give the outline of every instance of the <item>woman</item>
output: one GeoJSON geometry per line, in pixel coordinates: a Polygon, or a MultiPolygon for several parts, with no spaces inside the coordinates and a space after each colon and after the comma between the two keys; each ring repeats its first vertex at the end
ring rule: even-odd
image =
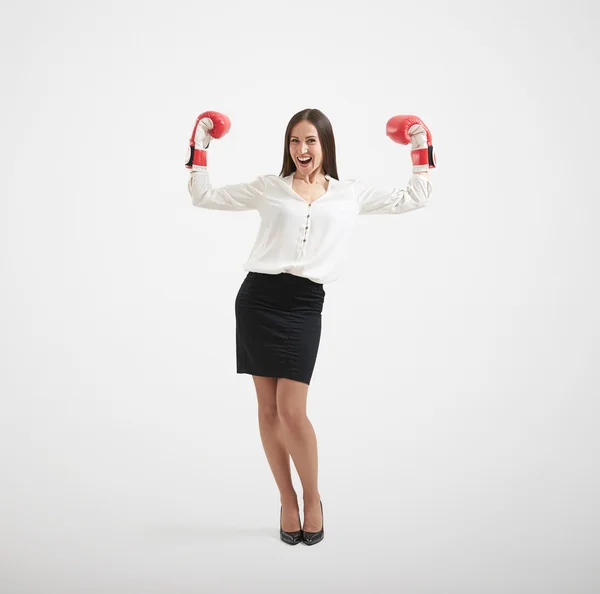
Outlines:
{"type": "Polygon", "coordinates": [[[212,188],[207,169],[207,150],[212,139],[223,137],[230,129],[229,118],[216,112],[205,112],[198,117],[192,133],[186,166],[191,169],[188,189],[195,207],[223,210],[258,210],[261,222],[254,246],[244,268],[248,273],[240,288],[235,301],[237,373],[252,374],[257,396],[260,435],[267,459],[280,493],[280,539],[289,544],[316,544],[324,538],[323,509],[317,483],[318,468],[317,441],[313,427],[306,415],[307,394],[316,360],[321,332],[321,316],[325,294],[323,284],[336,280],[340,275],[356,217],[361,214],[399,214],[425,206],[431,193],[427,170],[436,165],[429,131],[420,119],[413,116],[396,116],[387,122],[387,135],[396,142],[412,145],[413,174],[405,188],[373,189],[354,180],[340,181],[337,170],[334,134],[329,119],[318,109],[305,109],[292,116],[285,131],[283,166],[279,175],[262,175],[251,182],[212,188]],[[290,454],[301,480],[303,491],[304,526],[300,525],[299,506],[290,471],[290,454]]]}

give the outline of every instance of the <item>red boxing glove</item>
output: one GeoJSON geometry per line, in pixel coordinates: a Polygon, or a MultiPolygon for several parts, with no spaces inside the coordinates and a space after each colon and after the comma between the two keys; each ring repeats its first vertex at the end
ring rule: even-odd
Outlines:
{"type": "Polygon", "coordinates": [[[187,160],[185,166],[189,169],[194,169],[207,166],[207,152],[210,142],[213,138],[219,139],[229,132],[231,125],[229,118],[225,115],[214,111],[206,111],[199,115],[197,119],[191,135],[187,156],[187,160]]]}
{"type": "Polygon", "coordinates": [[[436,159],[434,150],[432,144],[432,139],[430,131],[419,117],[411,115],[400,115],[392,117],[387,123],[386,128],[386,135],[395,142],[405,145],[411,143],[412,148],[411,155],[414,173],[426,171],[430,168],[436,168],[436,159]]]}

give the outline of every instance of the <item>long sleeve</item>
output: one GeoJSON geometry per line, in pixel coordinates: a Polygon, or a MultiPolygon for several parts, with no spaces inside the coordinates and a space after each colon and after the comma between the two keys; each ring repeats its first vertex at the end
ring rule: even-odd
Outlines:
{"type": "Polygon", "coordinates": [[[412,174],[405,188],[373,188],[365,185],[359,181],[355,181],[353,186],[359,207],[359,215],[366,214],[400,214],[424,207],[427,203],[432,192],[432,188],[427,176],[412,174]]]}
{"type": "Polygon", "coordinates": [[[265,188],[265,181],[261,175],[249,183],[244,183],[228,185],[218,188],[212,188],[207,170],[192,170],[188,183],[188,191],[192,199],[192,204],[197,207],[216,210],[231,210],[235,211],[248,210],[256,210],[258,206],[258,200],[265,188]]]}

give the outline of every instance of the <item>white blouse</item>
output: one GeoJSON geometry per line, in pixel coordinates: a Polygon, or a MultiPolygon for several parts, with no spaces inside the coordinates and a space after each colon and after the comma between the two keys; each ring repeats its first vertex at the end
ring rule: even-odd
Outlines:
{"type": "Polygon", "coordinates": [[[329,183],[327,192],[310,205],[292,187],[293,173],[286,177],[271,174],[259,176],[253,182],[228,185],[212,189],[207,168],[190,171],[188,190],[194,206],[217,210],[258,210],[261,221],[254,245],[243,269],[247,271],[275,274],[285,272],[325,284],[338,279],[343,268],[357,215],[368,214],[402,214],[425,206],[433,190],[427,176],[412,174],[405,188],[371,188],[356,180],[339,181],[326,174],[329,183]]]}

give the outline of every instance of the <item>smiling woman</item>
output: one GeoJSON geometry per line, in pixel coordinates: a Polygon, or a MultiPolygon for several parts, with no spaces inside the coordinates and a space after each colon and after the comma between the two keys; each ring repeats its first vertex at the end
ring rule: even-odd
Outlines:
{"type": "Polygon", "coordinates": [[[206,112],[199,117],[193,132],[187,166],[192,169],[188,186],[194,207],[226,210],[258,210],[261,221],[255,244],[244,268],[248,272],[235,298],[237,372],[252,375],[257,395],[260,433],[266,455],[279,490],[281,503],[280,536],[287,544],[316,544],[323,539],[323,509],[317,482],[317,445],[315,432],[306,415],[307,391],[312,378],[321,337],[321,318],[325,295],[323,284],[338,279],[347,254],[356,216],[362,214],[399,214],[421,208],[428,202],[431,191],[426,169],[435,165],[427,160],[432,153],[429,132],[418,118],[400,115],[388,123],[388,136],[396,142],[413,145],[413,174],[405,188],[370,188],[355,180],[339,181],[334,136],[330,120],[318,109],[306,109],[295,114],[288,123],[285,133],[282,170],[279,175],[261,175],[251,182],[212,188],[206,164],[206,149],[213,138],[222,138],[229,130],[229,118],[216,112],[206,112]],[[290,455],[302,481],[304,504],[304,527],[300,526],[299,507],[290,472],[290,455]]]}
{"type": "Polygon", "coordinates": [[[293,116],[288,124],[285,135],[284,159],[280,175],[286,177],[293,173],[292,180],[292,189],[310,205],[325,194],[328,190],[330,177],[338,178],[335,143],[333,131],[330,120],[318,109],[307,109],[299,112],[293,116]]]}
{"type": "Polygon", "coordinates": [[[284,177],[296,171],[297,179],[302,179],[308,183],[314,183],[328,175],[339,180],[337,168],[335,138],[330,120],[319,109],[305,109],[295,114],[290,120],[285,131],[283,164],[280,175],[284,177]],[[307,157],[311,160],[305,166],[301,161],[301,157],[307,157]]]}

